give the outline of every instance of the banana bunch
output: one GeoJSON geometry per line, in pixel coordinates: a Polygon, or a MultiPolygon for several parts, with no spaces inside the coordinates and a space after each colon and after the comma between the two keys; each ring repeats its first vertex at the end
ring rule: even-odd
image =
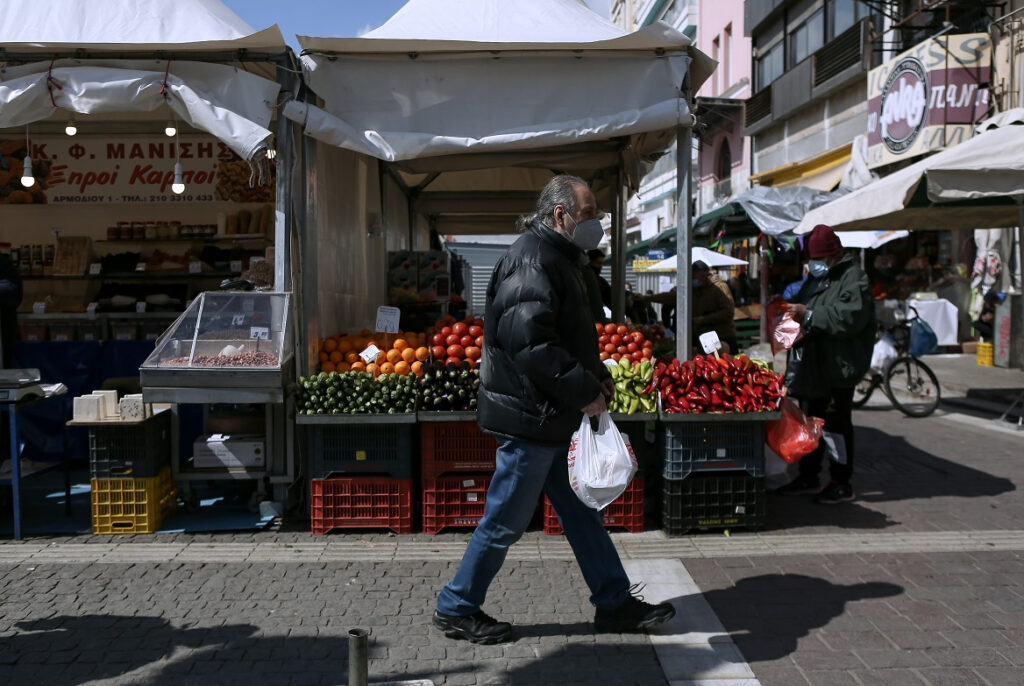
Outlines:
{"type": "Polygon", "coordinates": [[[615,385],[615,395],[609,406],[609,411],[631,415],[639,411],[647,413],[652,413],[656,411],[656,385],[653,381],[654,367],[648,359],[635,364],[623,356],[617,363],[611,362],[606,362],[615,385]]]}

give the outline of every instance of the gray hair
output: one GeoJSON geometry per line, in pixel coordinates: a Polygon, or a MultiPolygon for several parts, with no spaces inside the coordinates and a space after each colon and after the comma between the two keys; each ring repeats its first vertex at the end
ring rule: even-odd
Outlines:
{"type": "Polygon", "coordinates": [[[575,188],[579,186],[588,187],[587,182],[579,177],[566,174],[559,174],[549,180],[542,190],[538,198],[536,209],[536,218],[552,227],[554,226],[554,208],[560,204],[570,215],[576,211],[576,199],[575,188]]]}

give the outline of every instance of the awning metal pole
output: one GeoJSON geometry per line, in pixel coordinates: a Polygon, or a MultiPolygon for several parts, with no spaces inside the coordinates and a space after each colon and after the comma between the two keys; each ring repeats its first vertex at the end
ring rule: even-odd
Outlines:
{"type": "Polygon", "coordinates": [[[611,321],[625,323],[625,213],[622,188],[623,175],[620,168],[614,175],[614,189],[613,198],[614,206],[612,210],[611,225],[612,280],[611,321]]]}
{"type": "Polygon", "coordinates": [[[348,659],[349,674],[348,679],[348,686],[367,686],[368,682],[368,632],[364,629],[355,628],[348,631],[349,654],[348,659]]]}
{"type": "MultiPolygon", "coordinates": [[[[692,138],[692,127],[677,125],[676,176],[676,249],[677,261],[676,284],[676,355],[679,360],[686,360],[690,358],[692,340],[691,301],[689,292],[691,288],[691,271],[690,248],[692,239],[691,184],[692,138]]],[[[690,103],[689,77],[685,78],[681,95],[686,103],[690,103]]]]}

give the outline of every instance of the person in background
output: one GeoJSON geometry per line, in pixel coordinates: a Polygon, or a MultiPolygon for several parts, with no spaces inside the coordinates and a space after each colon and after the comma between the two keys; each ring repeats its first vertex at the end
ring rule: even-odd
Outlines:
{"type": "MultiPolygon", "coordinates": [[[[440,592],[431,622],[447,636],[485,645],[512,639],[512,625],[487,616],[481,608],[490,585],[505,560],[509,547],[522,537],[543,491],[554,507],[591,593],[590,602],[596,607],[594,625],[598,632],[640,631],[667,621],[676,613],[671,603],[648,604],[635,594],[599,512],[584,505],[569,485],[567,459],[570,440],[584,418],[603,414],[615,390],[608,368],[599,360],[597,335],[588,311],[587,294],[578,273],[585,250],[594,248],[603,236],[593,192],[581,178],[565,175],[554,176],[539,194],[535,219],[496,264],[486,292],[484,347],[477,419],[482,430],[498,438],[495,470],[486,497],[485,512],[470,539],[455,576],[440,592]]],[[[545,610],[558,612],[553,602],[545,610]]]]}
{"type": "MultiPolygon", "coordinates": [[[[587,297],[587,304],[590,315],[595,323],[606,323],[610,320],[605,314],[601,291],[600,281],[603,280],[599,273],[592,268],[593,262],[591,261],[581,267],[581,275],[586,289],[587,297]]],[[[587,259],[581,256],[581,260],[587,259]]],[[[603,263],[603,253],[601,253],[602,259],[603,263]]]]}
{"type": "Polygon", "coordinates": [[[18,269],[7,252],[0,252],[0,350],[2,350],[2,368],[10,368],[18,329],[17,309],[20,305],[23,297],[22,282],[18,269]]]}
{"type": "Polygon", "coordinates": [[[782,296],[783,300],[790,301],[795,298],[806,281],[808,277],[808,270],[807,265],[804,265],[802,269],[802,278],[787,285],[783,291],[782,296]]]}
{"type": "MultiPolygon", "coordinates": [[[[700,335],[709,331],[715,331],[721,341],[728,346],[728,352],[737,353],[738,347],[734,317],[735,307],[731,298],[721,289],[712,282],[710,268],[702,261],[695,261],[692,266],[692,313],[693,345],[698,347],[700,335]]],[[[676,289],[672,288],[669,292],[636,297],[644,302],[655,302],[663,304],[663,320],[667,328],[675,330],[675,315],[676,289]]]]}
{"type": "Polygon", "coordinates": [[[791,395],[799,400],[806,415],[825,419],[824,434],[816,449],[799,461],[799,477],[777,491],[782,495],[816,494],[816,503],[833,504],[854,500],[855,496],[851,483],[854,460],[854,435],[852,423],[852,404],[854,388],[869,368],[876,334],[875,309],[869,279],[850,255],[846,255],[838,238],[829,226],[819,225],[814,227],[807,242],[809,276],[787,309],[793,319],[801,324],[803,336],[789,352],[786,379],[791,395]],[[830,458],[830,483],[822,490],[819,475],[826,453],[830,458]]]}
{"type": "Polygon", "coordinates": [[[598,248],[587,251],[587,256],[589,260],[589,266],[597,278],[597,283],[600,294],[601,303],[610,310],[612,305],[612,289],[610,284],[601,274],[606,258],[605,253],[598,248]]]}
{"type": "Polygon", "coordinates": [[[977,319],[971,323],[975,333],[983,340],[989,342],[993,342],[995,311],[996,306],[1001,300],[1001,294],[993,290],[989,290],[983,297],[983,301],[982,308],[977,319]]]}

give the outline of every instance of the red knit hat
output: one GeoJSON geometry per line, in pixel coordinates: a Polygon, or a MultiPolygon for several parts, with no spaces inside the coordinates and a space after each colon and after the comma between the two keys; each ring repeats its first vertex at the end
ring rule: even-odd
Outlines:
{"type": "Polygon", "coordinates": [[[808,242],[808,255],[810,259],[822,259],[836,255],[843,252],[842,244],[831,227],[821,224],[815,226],[810,234],[808,242]]]}

